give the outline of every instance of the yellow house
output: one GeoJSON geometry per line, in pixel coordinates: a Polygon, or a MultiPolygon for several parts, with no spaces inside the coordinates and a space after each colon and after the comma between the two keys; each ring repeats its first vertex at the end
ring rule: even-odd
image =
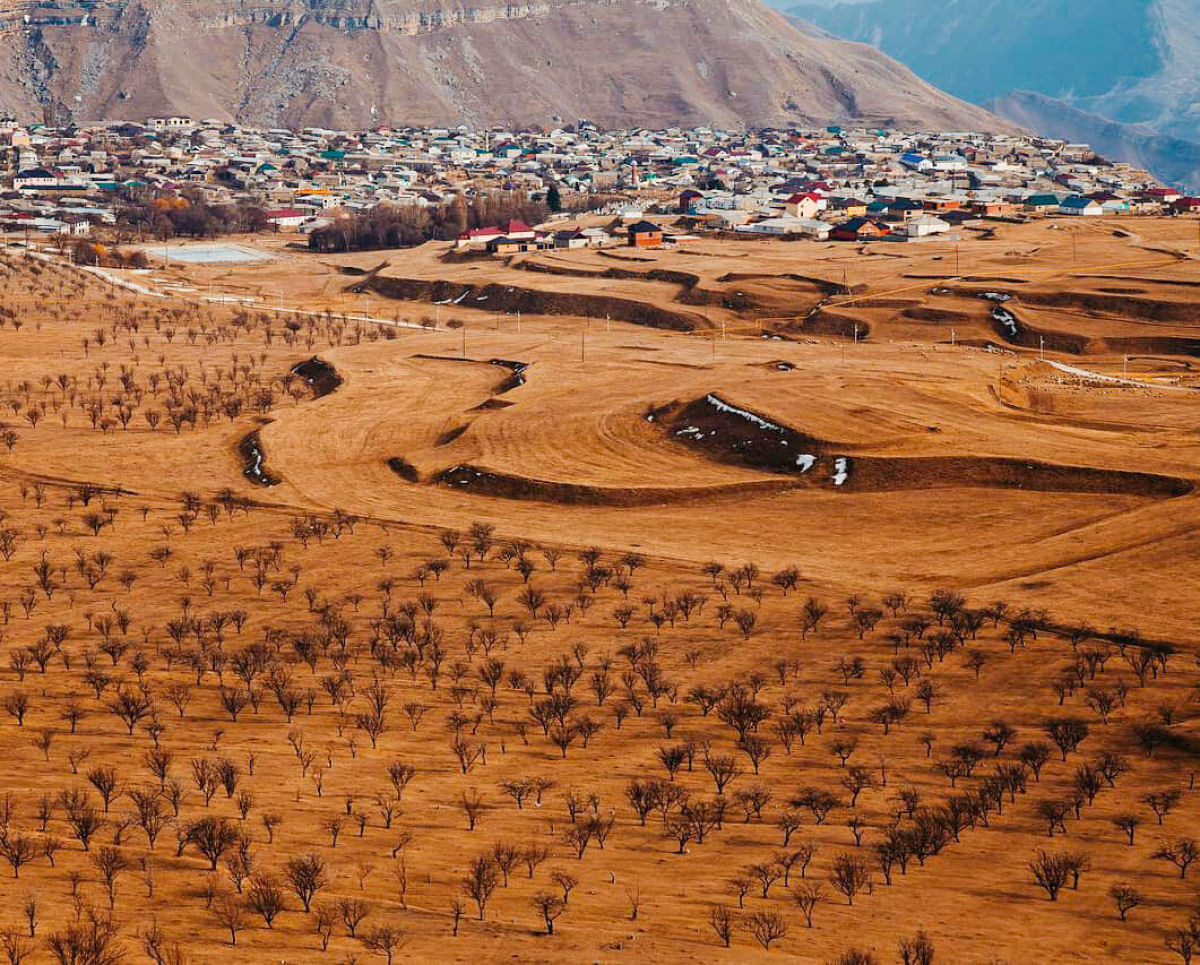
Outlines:
{"type": "Polygon", "coordinates": [[[866,202],[853,198],[838,198],[831,201],[830,206],[839,213],[849,218],[864,217],[868,214],[868,206],[866,202]]]}

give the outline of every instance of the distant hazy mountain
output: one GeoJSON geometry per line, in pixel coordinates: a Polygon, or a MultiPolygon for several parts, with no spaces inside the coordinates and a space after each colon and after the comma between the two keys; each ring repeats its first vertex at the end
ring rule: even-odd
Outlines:
{"type": "Polygon", "coordinates": [[[1031,130],[1053,131],[1055,136],[1072,141],[1104,146],[1103,153],[1144,167],[1166,182],[1200,190],[1200,142],[1148,132],[1139,125],[1127,125],[1072,107],[1061,100],[1030,92],[1017,91],[993,100],[992,105],[998,113],[1031,130]]]}
{"type": "Polygon", "coordinates": [[[949,130],[1008,128],[999,118],[936,89],[875,48],[803,33],[779,13],[754,0],[475,0],[471,5],[426,0],[0,0],[0,108],[36,120],[141,119],[148,115],[180,113],[259,124],[364,127],[379,124],[559,124],[586,118],[608,126],[856,124],[949,130]]]}
{"type": "Polygon", "coordinates": [[[1078,129],[1080,118],[1069,110],[1059,111],[1047,98],[1100,117],[1099,134],[1112,140],[1094,142],[1100,152],[1131,159],[1130,145],[1159,134],[1179,140],[1161,143],[1149,153],[1166,159],[1175,151],[1183,149],[1182,167],[1187,168],[1187,145],[1200,129],[1200,0],[775,0],[795,16],[809,20],[834,35],[873,44],[950,93],[982,104],[1019,90],[1044,96],[1022,107],[1023,117],[1040,116],[1042,132],[1057,137],[1078,129]],[[1105,127],[1103,119],[1139,127],[1135,131],[1105,127]]]}

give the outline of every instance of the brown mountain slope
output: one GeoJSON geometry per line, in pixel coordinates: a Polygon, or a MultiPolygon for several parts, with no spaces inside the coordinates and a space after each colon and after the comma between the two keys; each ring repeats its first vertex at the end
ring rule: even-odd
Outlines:
{"type": "Polygon", "coordinates": [[[755,0],[543,0],[534,3],[444,7],[410,0],[234,3],[228,0],[101,0],[87,3],[0,4],[0,109],[51,119],[137,118],[156,113],[182,113],[254,123],[359,127],[380,123],[553,123],[585,118],[610,126],[701,124],[730,126],[837,121],[912,128],[1003,129],[1008,122],[940,92],[871,47],[810,36],[755,0]]]}

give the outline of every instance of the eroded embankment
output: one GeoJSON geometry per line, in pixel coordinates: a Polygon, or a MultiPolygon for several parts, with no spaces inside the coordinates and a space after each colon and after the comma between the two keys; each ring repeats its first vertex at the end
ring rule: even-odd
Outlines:
{"type": "Polygon", "coordinates": [[[314,356],[304,361],[299,363],[292,368],[291,372],[305,381],[309,386],[315,398],[320,398],[333,392],[342,385],[344,380],[331,364],[318,357],[314,356]]]}
{"type": "Polygon", "coordinates": [[[930,457],[853,457],[849,459],[850,489],[866,491],[931,489],[953,487],[1015,489],[1028,491],[1135,496],[1156,499],[1167,499],[1186,495],[1194,489],[1192,483],[1180,478],[1148,473],[1055,464],[1032,460],[978,456],[934,456],[930,457]]]}
{"type": "Polygon", "coordinates": [[[1033,348],[1079,355],[1087,353],[1094,343],[1087,336],[1047,329],[1034,327],[1013,311],[1010,303],[1006,305],[995,305],[990,312],[993,330],[1007,343],[1027,348],[1033,348]]]}
{"type": "Polygon", "coordinates": [[[813,311],[806,317],[786,326],[783,330],[818,336],[829,336],[865,340],[870,337],[870,325],[865,321],[856,317],[839,313],[823,307],[813,311]]]}
{"type": "Polygon", "coordinates": [[[464,434],[469,429],[469,424],[461,424],[441,433],[434,442],[435,447],[443,447],[452,443],[464,434]]]}
{"type": "Polygon", "coordinates": [[[679,285],[686,289],[690,289],[700,284],[700,277],[693,273],[683,271],[657,268],[642,270],[612,267],[602,268],[591,268],[584,266],[571,266],[532,260],[511,262],[510,267],[526,271],[561,276],[594,279],[611,279],[662,282],[679,285]]]}
{"type": "Polygon", "coordinates": [[[388,467],[395,473],[407,482],[416,483],[420,481],[420,476],[418,470],[409,462],[401,456],[394,456],[387,460],[388,467]]]}
{"type": "Polygon", "coordinates": [[[364,284],[380,295],[397,299],[458,306],[462,308],[509,313],[521,312],[530,315],[558,315],[599,318],[606,317],[634,324],[677,331],[692,331],[703,319],[691,314],[660,307],[633,299],[573,292],[547,291],[494,283],[478,286],[469,283],[440,280],[407,279],[390,276],[376,276],[364,284]]]}
{"type": "Polygon", "coordinates": [[[966,312],[921,306],[907,308],[899,314],[901,318],[914,322],[941,325],[968,325],[979,320],[966,312]]]}
{"type": "Polygon", "coordinates": [[[815,438],[712,394],[685,404],[664,407],[647,414],[647,419],[661,425],[670,439],[719,462],[780,474],[799,476],[807,486],[861,492],[967,487],[1137,496],[1160,499],[1190,494],[1194,484],[1183,478],[1148,473],[1054,464],[1036,460],[962,455],[903,457],[852,455],[848,445],[815,438]]]}
{"type": "Polygon", "coordinates": [[[1200,357],[1200,338],[1195,338],[1168,336],[1126,336],[1124,337],[1106,337],[1101,340],[1105,350],[1114,354],[1143,355],[1158,355],[1200,357]]]}
{"type": "Polygon", "coordinates": [[[254,431],[243,438],[238,445],[237,449],[243,465],[243,475],[252,482],[260,486],[269,487],[279,484],[280,480],[266,469],[265,460],[265,452],[262,445],[259,433],[254,431]]]}
{"type": "Polygon", "coordinates": [[[1140,321],[1173,322],[1200,326],[1200,303],[1182,300],[1167,300],[1131,294],[1089,292],[1076,290],[1048,292],[1026,291],[1021,292],[1020,298],[1023,303],[1034,306],[1064,309],[1122,317],[1140,321]]]}
{"type": "Polygon", "coordinates": [[[431,482],[463,492],[502,499],[535,501],[565,505],[589,506],[630,507],[685,503],[752,494],[767,495],[793,488],[798,484],[786,480],[740,483],[703,487],[605,487],[545,480],[505,473],[467,464],[447,468],[434,476],[431,482]]]}
{"type": "Polygon", "coordinates": [[[849,292],[843,283],[824,278],[793,273],[785,273],[777,274],[748,272],[750,273],[727,273],[717,278],[719,283],[734,284],[755,281],[772,281],[785,280],[805,284],[828,296],[851,294],[866,292],[869,288],[864,284],[858,284],[850,287],[849,292]]]}
{"type": "Polygon", "coordinates": [[[494,358],[489,360],[489,364],[505,369],[510,373],[500,384],[496,389],[496,394],[503,394],[524,385],[527,381],[525,374],[529,366],[527,362],[494,358]]]}
{"type": "Polygon", "coordinates": [[[991,311],[992,328],[1005,342],[1022,347],[1077,355],[1111,353],[1200,357],[1200,337],[1158,335],[1100,336],[1093,338],[1084,335],[1033,326],[1012,309],[1010,305],[994,306],[991,311]]]}
{"type": "MultiPolygon", "coordinates": [[[[998,283],[1010,285],[1025,285],[1030,283],[1029,279],[999,275],[973,275],[959,279],[965,282],[988,283],[998,283]]],[[[948,284],[956,279],[943,274],[906,272],[901,274],[900,278],[918,280],[942,281],[948,284]]]]}
{"type": "Polygon", "coordinates": [[[493,358],[485,361],[459,356],[449,356],[418,353],[411,358],[430,360],[477,364],[484,364],[497,367],[509,373],[491,389],[496,394],[504,394],[525,384],[527,379],[525,374],[529,367],[529,363],[521,361],[493,358]]]}

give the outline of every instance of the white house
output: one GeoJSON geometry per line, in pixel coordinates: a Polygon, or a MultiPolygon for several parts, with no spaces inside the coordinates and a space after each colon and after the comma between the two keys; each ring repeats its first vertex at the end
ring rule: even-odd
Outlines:
{"type": "Polygon", "coordinates": [[[922,154],[910,153],[902,156],[900,160],[902,165],[911,170],[922,173],[926,173],[933,169],[933,162],[922,154]]]}
{"type": "Polygon", "coordinates": [[[905,234],[911,238],[920,238],[949,232],[951,227],[949,223],[937,217],[926,215],[922,215],[909,220],[905,226],[905,234]]]}
{"type": "Polygon", "coordinates": [[[15,190],[34,190],[46,188],[53,188],[58,182],[58,177],[50,171],[43,168],[29,168],[18,172],[14,177],[13,186],[15,190]]]}
{"type": "Polygon", "coordinates": [[[310,211],[295,209],[278,209],[267,212],[266,221],[277,229],[293,229],[298,228],[313,215],[310,211]]]}
{"type": "Polygon", "coordinates": [[[825,222],[813,219],[786,217],[770,218],[748,224],[737,226],[735,230],[746,233],[780,236],[787,235],[801,235],[820,240],[826,240],[832,230],[832,226],[825,222]]]}
{"type": "Polygon", "coordinates": [[[944,154],[936,156],[933,162],[933,168],[938,171],[954,172],[965,171],[968,167],[968,163],[965,158],[960,155],[954,154],[944,154]]]}
{"type": "Polygon", "coordinates": [[[602,228],[597,227],[583,228],[581,233],[588,239],[589,245],[593,247],[603,247],[612,242],[612,236],[602,228]]]}

